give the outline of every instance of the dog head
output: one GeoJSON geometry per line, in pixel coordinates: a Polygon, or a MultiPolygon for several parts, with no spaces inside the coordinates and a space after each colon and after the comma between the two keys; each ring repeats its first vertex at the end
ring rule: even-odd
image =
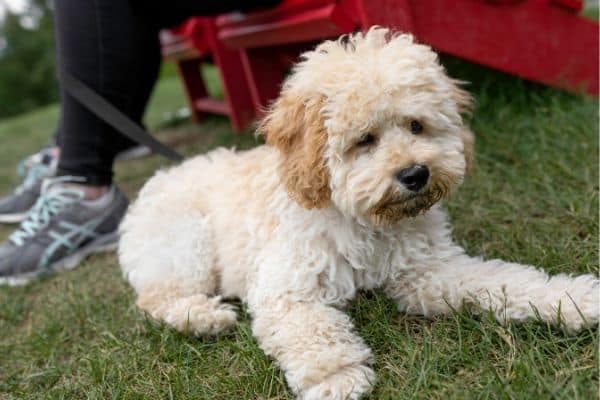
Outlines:
{"type": "Polygon", "coordinates": [[[358,33],[322,43],[313,51],[306,52],[284,83],[280,97],[271,106],[260,127],[268,144],[277,147],[282,155],[279,170],[282,182],[292,198],[305,208],[321,208],[333,205],[345,214],[366,224],[384,226],[426,211],[461,183],[472,162],[473,135],[463,122],[460,114],[471,106],[471,96],[458,87],[458,83],[447,76],[436,55],[429,47],[415,43],[410,35],[395,35],[385,28],[373,28],[365,33],[358,33]]]}

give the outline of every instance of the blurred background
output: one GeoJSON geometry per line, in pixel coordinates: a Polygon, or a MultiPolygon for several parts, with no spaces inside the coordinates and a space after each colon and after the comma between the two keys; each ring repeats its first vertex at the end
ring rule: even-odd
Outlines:
{"type": "Polygon", "coordinates": [[[50,8],[52,2],[45,0],[0,0],[0,120],[52,103],[57,101],[57,89],[54,70],[54,52],[52,14],[50,8]]]}

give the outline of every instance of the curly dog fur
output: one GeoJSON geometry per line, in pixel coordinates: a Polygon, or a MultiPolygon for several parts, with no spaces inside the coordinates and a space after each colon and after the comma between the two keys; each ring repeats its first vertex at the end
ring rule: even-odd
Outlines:
{"type": "Polygon", "coordinates": [[[262,349],[282,367],[291,390],[301,399],[356,399],[370,390],[374,380],[371,351],[357,334],[342,307],[360,290],[381,287],[396,302],[400,310],[429,317],[446,313],[465,304],[482,311],[491,310],[500,322],[538,318],[573,331],[599,323],[598,279],[591,275],[573,277],[562,274],[550,277],[537,267],[471,257],[451,240],[451,228],[439,202],[461,184],[472,163],[473,136],[460,115],[470,107],[471,97],[447,76],[431,48],[414,42],[410,35],[396,35],[380,27],[332,41],[327,41],[302,56],[259,128],[268,144],[243,152],[218,149],[155,175],[142,189],[121,226],[120,261],[124,274],[138,293],[137,305],[153,317],[192,335],[214,334],[235,324],[236,312],[221,299],[237,297],[246,303],[253,319],[252,330],[262,349]],[[416,189],[399,178],[400,172],[415,165],[426,166],[429,173],[425,185],[416,189]]]}

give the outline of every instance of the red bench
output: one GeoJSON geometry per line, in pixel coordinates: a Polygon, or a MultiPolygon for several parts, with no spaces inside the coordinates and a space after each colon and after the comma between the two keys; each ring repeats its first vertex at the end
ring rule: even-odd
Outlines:
{"type": "MultiPolygon", "coordinates": [[[[235,74],[243,70],[254,114],[259,114],[265,105],[278,94],[280,84],[291,60],[303,49],[320,40],[376,25],[392,27],[400,31],[413,33],[419,41],[429,44],[438,50],[496,69],[534,81],[565,89],[599,95],[598,77],[599,60],[598,47],[598,24],[578,15],[582,6],[582,0],[284,0],[280,5],[270,10],[243,15],[229,14],[218,17],[209,32],[216,46],[239,50],[235,74]]],[[[228,72],[223,70],[221,80],[231,79],[228,72]]],[[[219,63],[219,68],[228,68],[224,63],[219,63]]]]}
{"type": "Polygon", "coordinates": [[[389,26],[401,31],[414,33],[419,41],[430,44],[438,50],[524,78],[565,89],[584,91],[598,96],[598,24],[577,15],[583,4],[579,0],[339,0],[286,0],[275,9],[238,18],[227,15],[217,18],[218,38],[228,46],[244,49],[244,64],[255,104],[263,105],[277,94],[275,81],[279,82],[282,75],[269,72],[278,79],[264,80],[263,65],[279,66],[275,46],[316,40],[376,25],[389,26]]]}
{"type": "Polygon", "coordinates": [[[226,47],[217,39],[214,19],[208,18],[192,18],[181,26],[161,33],[161,38],[163,58],[174,62],[182,79],[193,120],[200,121],[206,113],[224,115],[228,117],[235,131],[240,132],[246,128],[255,118],[255,111],[244,71],[242,67],[240,52],[226,47]],[[223,92],[224,99],[214,99],[208,93],[201,71],[202,63],[212,63],[217,66],[223,92]]]}

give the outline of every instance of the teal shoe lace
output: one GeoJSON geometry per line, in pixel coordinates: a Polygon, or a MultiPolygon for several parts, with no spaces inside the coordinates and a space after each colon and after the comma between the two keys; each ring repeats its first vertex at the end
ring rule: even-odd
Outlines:
{"type": "Polygon", "coordinates": [[[34,154],[28,156],[20,161],[17,167],[17,174],[22,180],[25,179],[28,174],[30,169],[36,165],[40,164],[51,165],[55,160],[55,155],[54,151],[52,147],[47,147],[34,154]]]}
{"type": "Polygon", "coordinates": [[[22,179],[24,179],[25,178],[30,167],[27,164],[27,159],[24,159],[20,161],[17,166],[17,175],[22,179]]]}
{"type": "Polygon", "coordinates": [[[73,177],[66,176],[46,180],[43,182],[42,193],[29,213],[27,217],[21,224],[18,229],[9,236],[9,241],[20,247],[25,243],[26,239],[33,237],[39,231],[47,226],[53,216],[59,213],[71,204],[79,202],[84,199],[85,195],[83,191],[75,188],[61,186],[48,190],[49,187],[55,184],[65,182],[76,182],[80,179],[73,177]]]}
{"type": "Polygon", "coordinates": [[[38,181],[42,179],[51,175],[51,167],[44,164],[40,163],[32,166],[28,170],[22,183],[15,189],[15,193],[19,194],[35,185],[38,181]]]}

